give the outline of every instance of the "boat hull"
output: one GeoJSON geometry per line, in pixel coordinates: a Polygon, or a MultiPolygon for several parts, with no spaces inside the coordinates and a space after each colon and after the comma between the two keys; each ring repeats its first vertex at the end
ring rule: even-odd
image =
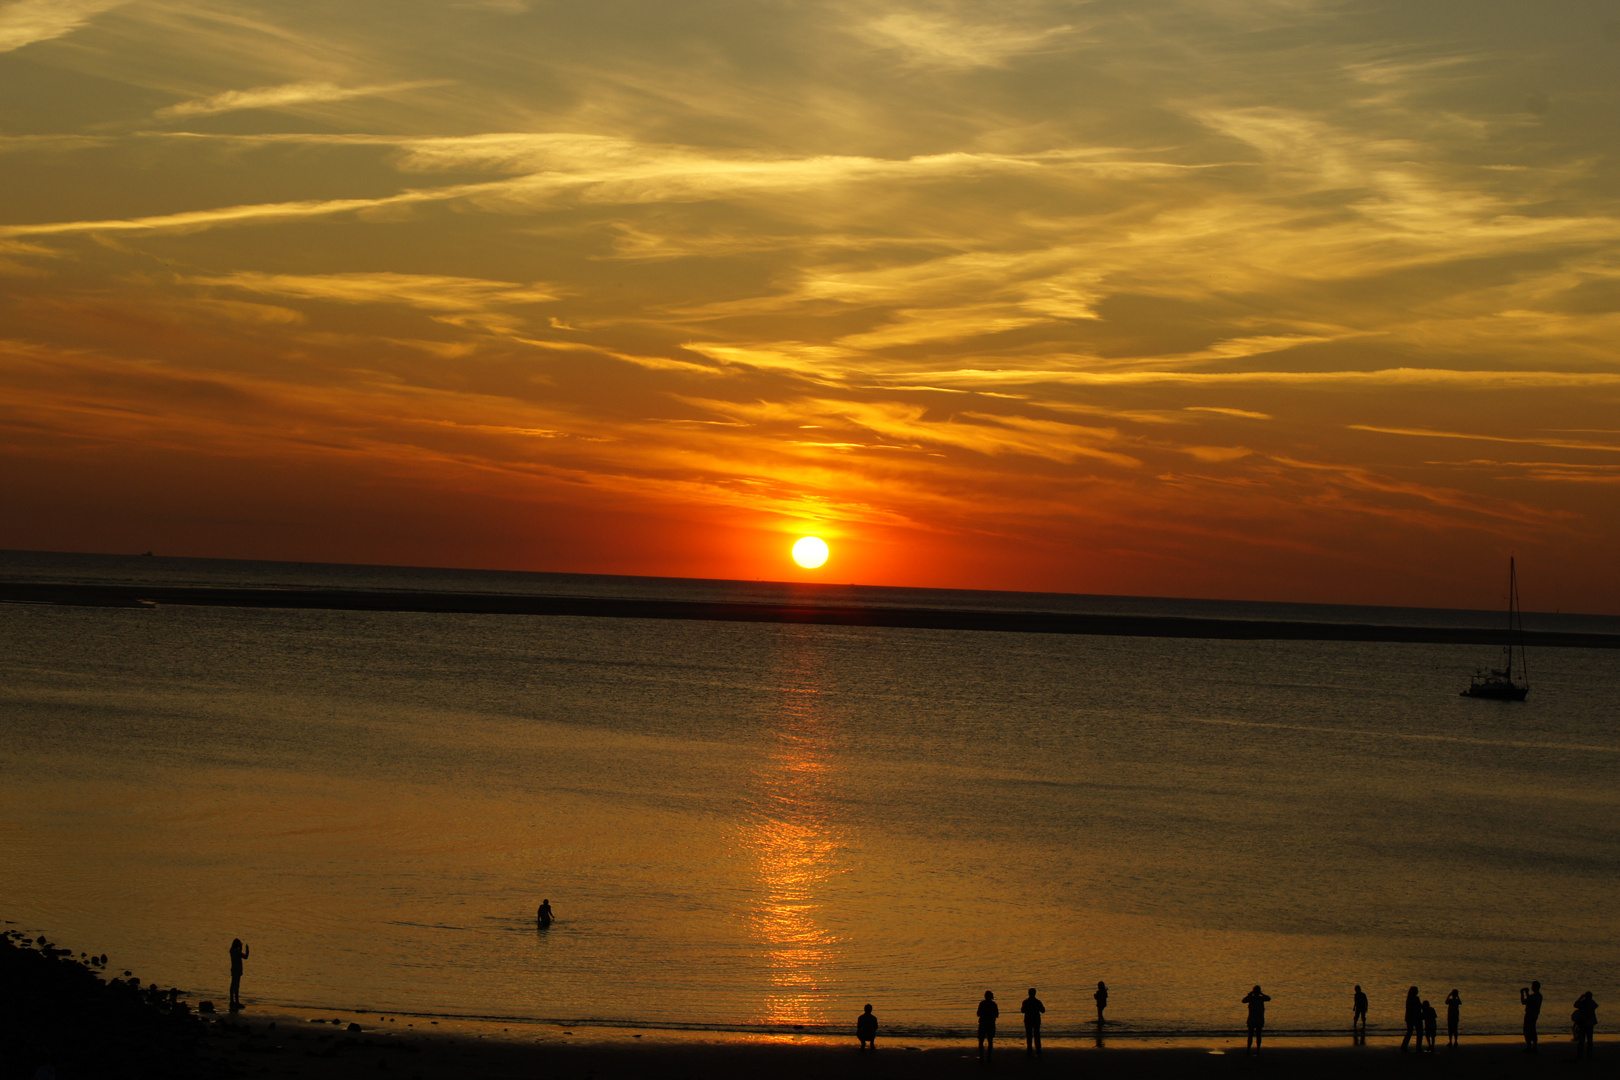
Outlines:
{"type": "Polygon", "coordinates": [[[1510,683],[1498,682],[1491,682],[1473,685],[1461,692],[1461,696],[1508,701],[1522,701],[1526,699],[1529,690],[1528,686],[1521,686],[1510,683]]]}

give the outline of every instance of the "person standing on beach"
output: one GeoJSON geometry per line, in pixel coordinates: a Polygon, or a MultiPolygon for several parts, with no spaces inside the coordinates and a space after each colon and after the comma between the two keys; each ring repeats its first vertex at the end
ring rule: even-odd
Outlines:
{"type": "Polygon", "coordinates": [[[548,899],[543,899],[537,911],[537,927],[542,930],[547,929],[554,922],[552,909],[548,899]]]}
{"type": "Polygon", "coordinates": [[[249,956],[249,948],[239,939],[233,939],[229,950],[230,966],[229,1011],[234,1012],[243,1009],[239,996],[240,982],[244,969],[244,962],[249,956]]]}
{"type": "Polygon", "coordinates": [[[1259,1053],[1263,1036],[1263,1030],[1265,1023],[1265,1003],[1272,999],[1263,993],[1260,985],[1255,985],[1250,993],[1242,999],[1248,1007],[1246,1053],[1259,1053]]]}
{"type": "Polygon", "coordinates": [[[1422,1021],[1422,1007],[1418,987],[1412,986],[1408,990],[1404,1006],[1405,1033],[1400,1048],[1401,1052],[1405,1052],[1411,1039],[1416,1035],[1419,1042],[1419,1049],[1422,1049],[1421,1025],[1422,1021]]]}
{"type": "Polygon", "coordinates": [[[979,1057],[981,1061],[988,1061],[993,1050],[999,1007],[995,1001],[993,992],[987,990],[977,1008],[979,1057]]]}
{"type": "Polygon", "coordinates": [[[1426,998],[1421,1005],[1421,1014],[1423,1022],[1423,1038],[1420,1042],[1420,1050],[1426,1040],[1426,1049],[1428,1053],[1434,1053],[1437,1034],[1438,1013],[1426,998]]]}
{"type": "Polygon", "coordinates": [[[1538,1051],[1538,1039],[1537,1026],[1543,1001],[1539,981],[1532,981],[1530,989],[1521,988],[1521,1002],[1524,1008],[1523,1034],[1526,1045],[1525,1052],[1532,1053],[1538,1051]]]}
{"type": "Polygon", "coordinates": [[[1097,990],[1093,996],[1096,1003],[1097,1015],[1097,1021],[1098,1025],[1105,1023],[1104,1014],[1108,1002],[1109,992],[1104,981],[1098,981],[1097,990]]]}
{"type": "Polygon", "coordinates": [[[1456,1047],[1459,1043],[1458,1035],[1461,999],[1458,990],[1454,988],[1448,995],[1444,1002],[1447,1006],[1448,1047],[1456,1047]]]}
{"type": "Polygon", "coordinates": [[[858,1018],[856,1024],[856,1032],[862,1052],[868,1049],[869,1043],[871,1049],[875,1051],[875,1039],[878,1028],[878,1022],[873,1012],[873,1006],[869,1003],[865,1005],[864,1012],[858,1018]]]}
{"type": "Polygon", "coordinates": [[[1033,1056],[1038,1058],[1042,1056],[1041,1029],[1042,1014],[1046,1011],[1044,1005],[1036,995],[1036,988],[1030,987],[1026,998],[1019,1007],[1023,1017],[1026,1036],[1026,1057],[1033,1056]]]}
{"type": "Polygon", "coordinates": [[[1366,1016],[1368,1008],[1368,999],[1358,983],[1354,988],[1353,1002],[1352,1033],[1359,1031],[1365,1035],[1366,1023],[1366,1016]]]}
{"type": "Polygon", "coordinates": [[[1576,1048],[1576,1060],[1590,1059],[1592,1055],[1597,1004],[1591,992],[1587,991],[1574,1002],[1574,1010],[1572,1018],[1576,1048]]]}

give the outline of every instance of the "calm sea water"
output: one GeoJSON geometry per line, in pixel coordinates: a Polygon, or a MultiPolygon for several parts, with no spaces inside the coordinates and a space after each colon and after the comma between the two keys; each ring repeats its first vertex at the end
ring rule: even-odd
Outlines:
{"type": "MultiPolygon", "coordinates": [[[[1407,984],[1436,1000],[1459,987],[1466,1030],[1512,1030],[1520,985],[1543,981],[1551,1030],[1583,989],[1614,999],[1620,939],[1613,903],[1620,862],[1620,654],[1573,649],[1533,652],[1531,700],[1515,705],[1459,698],[1470,671],[1494,657],[1473,647],[1115,638],[633,620],[167,607],[145,610],[0,606],[0,917],[168,984],[222,998],[232,936],[252,946],[243,992],[250,1003],[648,1023],[845,1026],[868,1001],[892,1028],[964,1029],[986,987],[1012,1008],[1028,986],[1040,987],[1051,1031],[1084,1029],[1096,980],[1107,979],[1115,1030],[1210,1030],[1241,1026],[1246,989],[1263,983],[1277,1029],[1343,1027],[1353,982],[1370,991],[1374,1025],[1395,1023],[1407,984]],[[531,921],[542,897],[561,920],[544,934],[531,921]]],[[[0,578],[428,588],[768,598],[791,586],[15,555],[0,556],[0,578]]],[[[1446,623],[1494,615],[856,589],[844,601],[1446,623]]]]}

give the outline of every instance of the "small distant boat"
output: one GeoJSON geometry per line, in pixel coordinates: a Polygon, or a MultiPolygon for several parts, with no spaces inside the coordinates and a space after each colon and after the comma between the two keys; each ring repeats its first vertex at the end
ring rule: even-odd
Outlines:
{"type": "Polygon", "coordinates": [[[1503,649],[1503,668],[1476,671],[1472,677],[1468,689],[1461,692],[1461,696],[1511,701],[1524,701],[1529,691],[1528,678],[1522,635],[1522,620],[1517,589],[1515,559],[1510,557],[1509,597],[1508,608],[1508,640],[1503,649]],[[1515,649],[1518,653],[1519,680],[1514,677],[1515,649]]]}

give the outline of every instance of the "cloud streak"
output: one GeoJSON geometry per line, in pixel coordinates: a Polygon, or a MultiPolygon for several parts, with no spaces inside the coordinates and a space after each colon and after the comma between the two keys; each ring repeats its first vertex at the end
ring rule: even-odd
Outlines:
{"type": "Polygon", "coordinates": [[[222,92],[208,97],[181,102],[158,110],[154,115],[161,119],[177,119],[195,116],[207,116],[240,110],[263,109],[288,109],[306,105],[332,103],[367,97],[396,95],[406,91],[447,85],[445,80],[423,80],[364,86],[347,87],[323,81],[293,83],[222,92]]]}
{"type": "Polygon", "coordinates": [[[128,0],[14,0],[0,7],[0,53],[11,52],[34,43],[52,40],[69,34],[90,22],[96,15],[124,4],[128,0]]]}

